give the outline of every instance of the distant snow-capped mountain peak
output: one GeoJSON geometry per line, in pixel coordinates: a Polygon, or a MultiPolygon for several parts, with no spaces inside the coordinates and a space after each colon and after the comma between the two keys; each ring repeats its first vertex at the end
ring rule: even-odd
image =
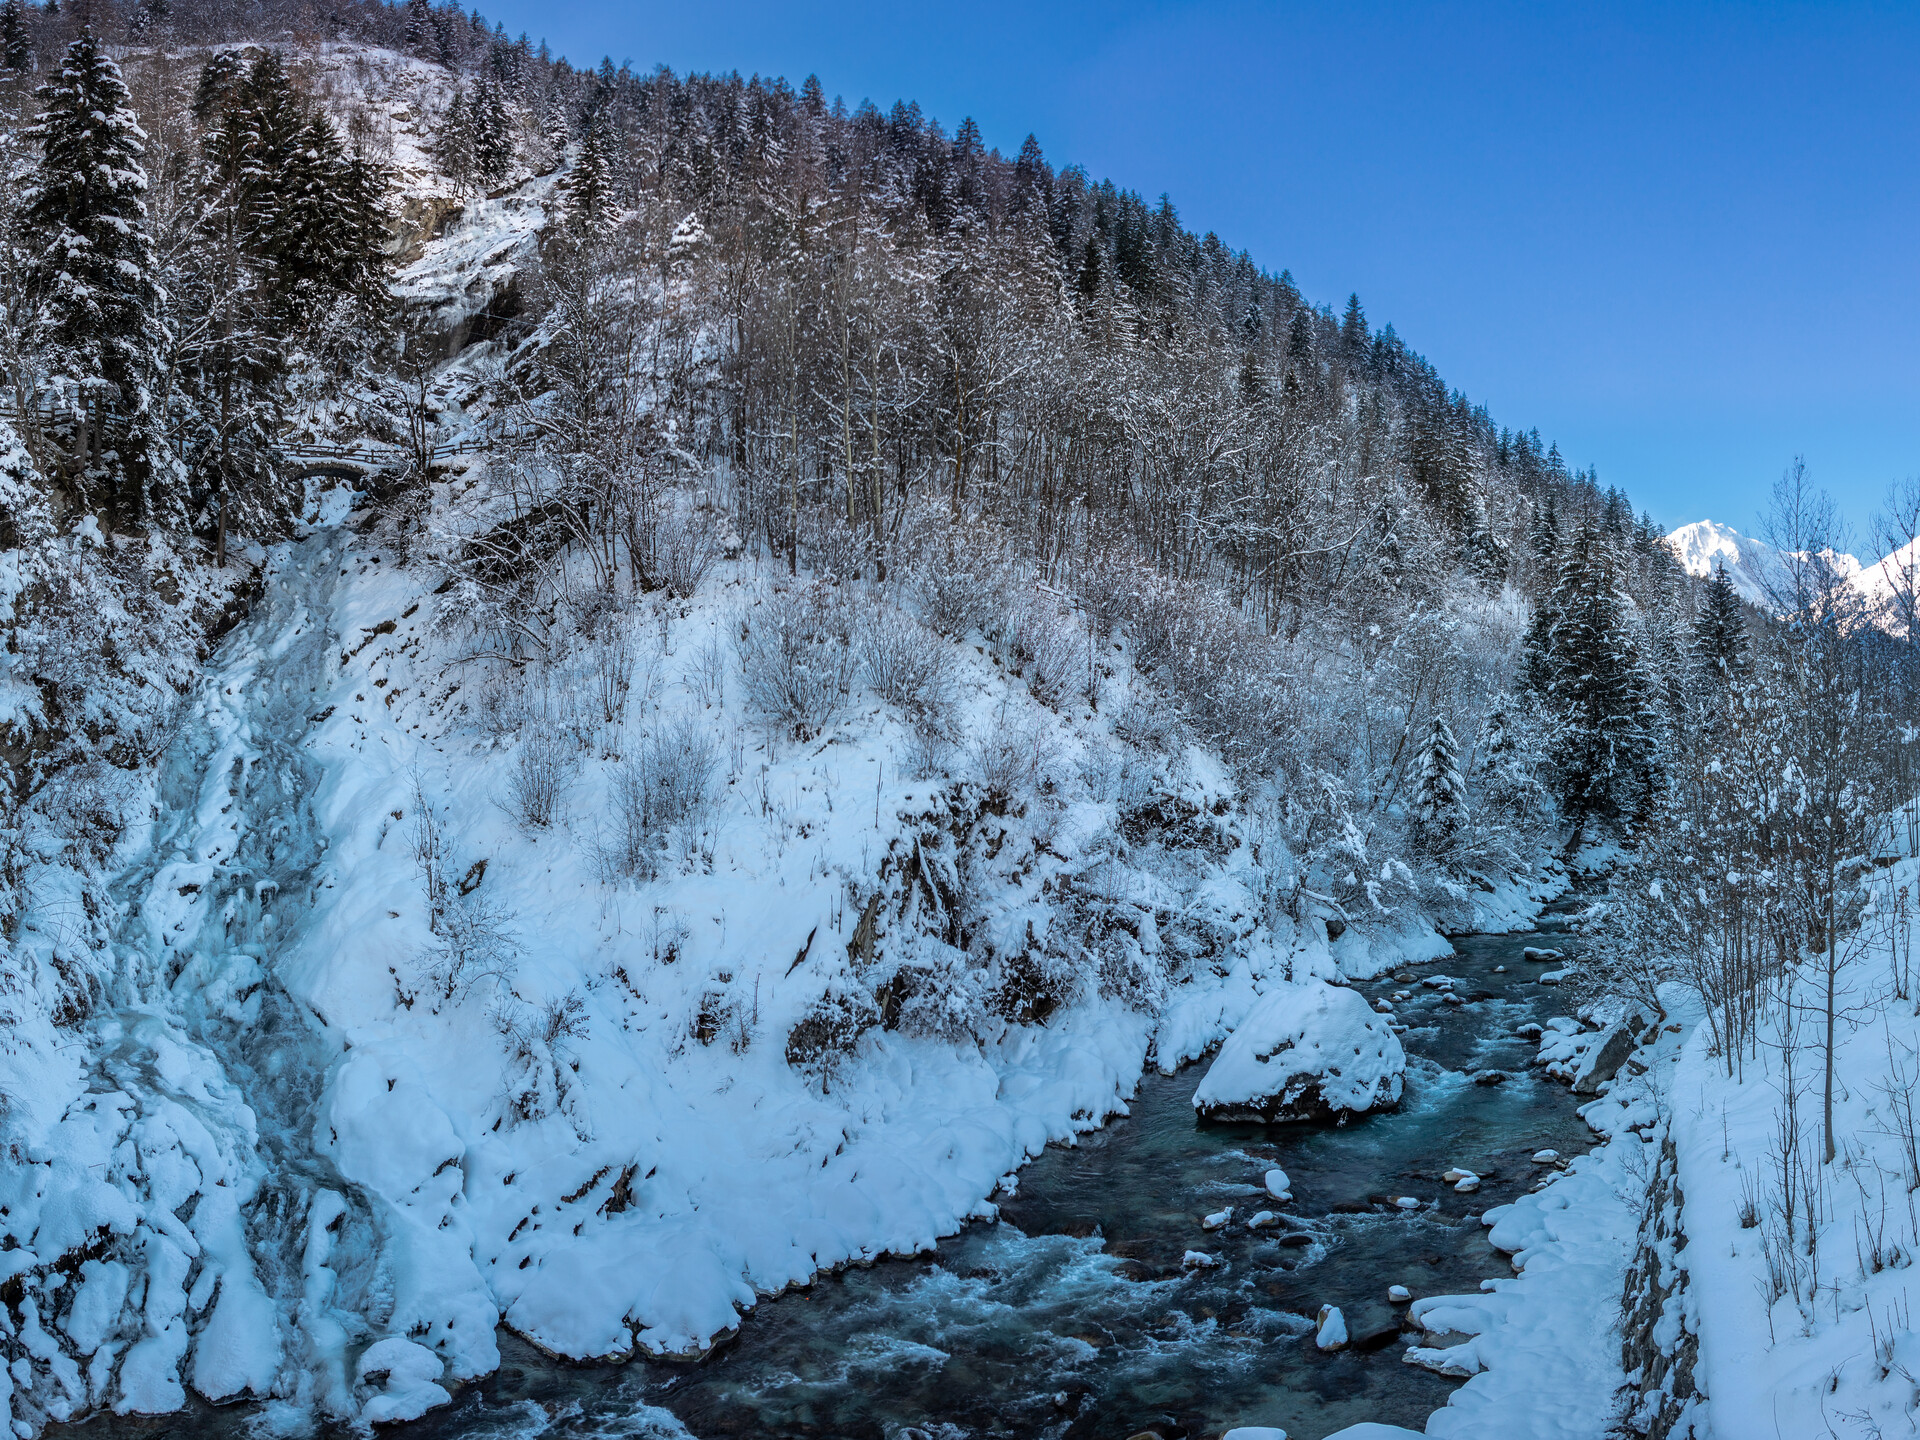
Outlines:
{"type": "MultiPolygon", "coordinates": [[[[1729,526],[1707,518],[1676,529],[1667,536],[1667,543],[1688,573],[1701,578],[1710,577],[1716,568],[1725,568],[1737,594],[1747,602],[1763,608],[1771,608],[1770,593],[1778,593],[1787,581],[1785,553],[1765,542],[1743,534],[1729,526]]],[[[1826,552],[1837,573],[1865,590],[1875,569],[1863,565],[1858,558],[1848,553],[1826,552]]]]}

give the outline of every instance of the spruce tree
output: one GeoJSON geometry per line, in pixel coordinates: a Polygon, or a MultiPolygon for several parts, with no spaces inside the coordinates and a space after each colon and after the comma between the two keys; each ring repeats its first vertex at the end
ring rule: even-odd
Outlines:
{"type": "Polygon", "coordinates": [[[168,482],[173,470],[153,407],[152,386],[169,343],[145,201],[144,140],[120,73],[89,29],[69,45],[58,76],[35,92],[43,110],[27,134],[43,152],[22,199],[21,226],[25,262],[24,289],[35,311],[33,336],[53,386],[70,396],[79,414],[72,440],[73,477],[86,492],[101,475],[123,517],[136,523],[173,523],[182,518],[181,497],[168,482]]]}
{"type": "Polygon", "coordinates": [[[1559,526],[1556,502],[1552,491],[1548,490],[1534,507],[1529,529],[1528,544],[1538,573],[1544,578],[1554,575],[1559,537],[1559,526]]]}
{"type": "Polygon", "coordinates": [[[469,119],[472,129],[472,154],[475,173],[484,186],[499,185],[511,173],[515,156],[511,119],[499,84],[483,82],[477,88],[470,106],[469,119]]]}
{"type": "Polygon", "coordinates": [[[408,0],[403,40],[404,48],[417,55],[426,55],[435,36],[434,19],[427,0],[408,0]]]}
{"type": "Polygon", "coordinates": [[[1365,361],[1371,338],[1369,328],[1357,292],[1350,295],[1340,332],[1340,341],[1343,356],[1349,365],[1358,366],[1365,361]]]}
{"type": "Polygon", "coordinates": [[[173,365],[186,411],[175,419],[176,432],[197,480],[194,521],[214,530],[217,562],[224,564],[228,533],[234,529],[264,538],[284,532],[293,515],[274,443],[283,411],[284,345],[277,343],[267,283],[254,242],[256,168],[251,157],[255,131],[248,71],[237,52],[221,52],[205,64],[196,87],[192,112],[201,127],[201,165],[194,232],[178,280],[183,305],[208,323],[189,328],[173,365]]]}
{"type": "Polygon", "coordinates": [[[1505,703],[1498,703],[1491,710],[1484,724],[1478,768],[1484,772],[1490,772],[1505,762],[1514,747],[1511,723],[1505,703]]]}
{"type": "Polygon", "coordinates": [[[602,233],[611,226],[616,215],[613,197],[612,152],[606,123],[599,114],[589,118],[584,139],[565,182],[567,226],[577,234],[584,236],[602,233]]]}
{"type": "Polygon", "coordinates": [[[1745,671],[1747,654],[1746,628],[1742,605],[1724,566],[1716,565],[1693,629],[1690,648],[1696,678],[1711,684],[1723,684],[1742,675],[1745,671]]]}
{"type": "Polygon", "coordinates": [[[265,291],[276,312],[290,321],[298,317],[311,254],[301,238],[301,226],[306,214],[302,200],[312,181],[313,165],[305,152],[310,139],[308,117],[278,52],[268,50],[257,59],[250,70],[238,117],[243,130],[246,159],[244,174],[244,223],[250,248],[261,263],[265,291]]]}
{"type": "Polygon", "coordinates": [[[461,191],[472,183],[474,169],[473,122],[468,102],[463,90],[456,90],[441,121],[435,144],[435,157],[441,169],[461,191]]]}
{"type": "Polygon", "coordinates": [[[33,40],[23,0],[4,0],[4,4],[0,4],[0,68],[18,75],[32,71],[35,59],[33,40]]]}
{"type": "Polygon", "coordinates": [[[1610,817],[1629,811],[1649,797],[1661,768],[1660,724],[1636,615],[1618,585],[1617,562],[1603,534],[1584,524],[1567,548],[1553,595],[1538,609],[1526,643],[1525,676],[1557,730],[1556,755],[1564,803],[1576,815],[1610,817]]]}
{"type": "Polygon", "coordinates": [[[1417,778],[1413,803],[1415,835],[1428,854],[1439,856],[1450,847],[1466,820],[1466,785],[1459,769],[1459,745],[1443,716],[1433,716],[1416,756],[1417,778]]]}
{"type": "Polygon", "coordinates": [[[555,89],[548,94],[542,111],[542,132],[544,140],[551,152],[555,164],[563,163],[571,137],[571,129],[568,118],[566,102],[559,90],[555,89]]]}

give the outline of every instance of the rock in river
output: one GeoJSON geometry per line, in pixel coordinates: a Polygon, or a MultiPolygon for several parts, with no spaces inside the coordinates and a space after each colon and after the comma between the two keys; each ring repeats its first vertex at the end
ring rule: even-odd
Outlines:
{"type": "Polygon", "coordinates": [[[1277,987],[1265,995],[1227,1040],[1194,1095],[1192,1104],[1204,1119],[1224,1121],[1285,1121],[1338,1119],[1399,1103],[1406,1058],[1398,1037],[1357,991],[1314,981],[1277,987]]]}

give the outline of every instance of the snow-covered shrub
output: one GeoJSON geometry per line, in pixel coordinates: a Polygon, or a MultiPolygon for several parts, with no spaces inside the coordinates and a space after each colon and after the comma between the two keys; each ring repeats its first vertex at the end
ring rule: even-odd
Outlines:
{"type": "Polygon", "coordinates": [[[1069,958],[1031,944],[1025,949],[1002,958],[988,999],[993,1013],[1013,1024],[1042,1024],[1055,1010],[1072,1003],[1083,989],[1083,974],[1069,958]]]}
{"type": "Polygon", "coordinates": [[[1052,771],[1058,765],[1058,750],[1050,727],[1040,718],[1017,712],[1012,713],[1004,706],[974,740],[973,757],[978,777],[994,807],[1015,805],[1054,786],[1052,771]]]}
{"type": "Polygon", "coordinates": [[[462,894],[457,888],[446,894],[435,922],[435,942],[420,955],[417,967],[420,978],[442,1002],[457,1002],[485,985],[503,987],[511,981],[517,967],[519,946],[507,911],[479,892],[462,894]]]}
{"type": "Polygon", "coordinates": [[[955,751],[954,743],[945,734],[922,727],[913,727],[909,731],[903,744],[897,753],[899,762],[906,774],[915,779],[924,779],[949,773],[955,751]]]}
{"type": "Polygon", "coordinates": [[[857,665],[850,641],[850,618],[837,592],[819,583],[773,591],[762,604],[742,614],[736,642],[748,703],[757,711],[801,740],[813,738],[847,707],[857,665]]]}
{"type": "Polygon", "coordinates": [[[858,577],[867,566],[870,557],[865,534],[849,528],[843,516],[832,509],[807,512],[802,521],[801,544],[804,561],[817,574],[839,578],[858,577]]]}
{"type": "Polygon", "coordinates": [[[39,809],[49,818],[51,831],[63,843],[69,862],[85,870],[97,870],[106,864],[127,822],[138,783],[132,774],[100,761],[88,761],[60,772],[48,785],[39,802],[39,809]]]}
{"type": "Polygon", "coordinates": [[[845,984],[832,986],[813,1005],[789,1033],[784,1055],[789,1065],[819,1075],[824,1083],[831,1079],[839,1061],[853,1051],[863,1033],[880,1022],[881,1014],[873,997],[857,985],[845,984]]]}
{"type": "Polygon", "coordinates": [[[955,639],[973,632],[993,633],[1009,609],[1010,578],[1002,556],[1008,552],[1004,535],[983,527],[964,532],[954,527],[926,540],[909,573],[909,585],[929,624],[940,634],[955,639]]]}
{"type": "Polygon", "coordinates": [[[482,860],[457,879],[451,839],[441,818],[417,777],[414,788],[414,816],[411,839],[412,852],[422,883],[432,941],[415,959],[417,976],[441,1002],[457,1002],[485,983],[502,984],[510,981],[517,964],[518,946],[508,913],[479,891],[486,867],[482,860]]]}
{"type": "Polygon", "coordinates": [[[920,937],[877,991],[876,998],[887,1027],[912,1036],[951,1041],[975,1037],[982,1017],[988,1013],[986,977],[965,952],[930,937],[920,937]]]}
{"type": "Polygon", "coordinates": [[[917,729],[937,733],[947,730],[956,696],[957,669],[950,646],[917,620],[890,606],[878,605],[862,616],[855,629],[855,641],[867,680],[880,695],[907,713],[917,729]]]}
{"type": "Polygon", "coordinates": [[[572,757],[578,751],[551,730],[539,729],[526,739],[517,756],[508,781],[509,810],[521,824],[531,830],[545,829],[553,823],[569,779],[572,757]]]}
{"type": "Polygon", "coordinates": [[[722,552],[726,537],[718,517],[687,513],[676,507],[658,523],[654,536],[654,564],[652,578],[677,599],[691,599],[711,567],[722,552]]]}
{"type": "Polygon", "coordinates": [[[496,1006],[492,1016],[496,1029],[506,1043],[508,1066],[505,1100],[506,1115],[513,1124],[536,1121],[560,1111],[579,1123],[573,1112],[576,1085],[570,1064],[573,1041],[586,1039],[589,1030],[585,1002],[575,989],[536,1008],[509,996],[496,1006]]]}
{"type": "Polygon", "coordinates": [[[612,786],[614,826],[610,842],[603,842],[601,860],[609,878],[654,879],[671,832],[678,827],[685,849],[690,850],[711,813],[713,775],[718,759],[718,745],[706,728],[692,716],[681,716],[646,735],[616,769],[612,786]]]}
{"type": "Polygon", "coordinates": [[[695,702],[703,710],[724,710],[726,687],[726,666],[725,655],[718,637],[712,637],[693,653],[682,680],[683,685],[695,702]]]}
{"type": "Polygon", "coordinates": [[[1088,665],[1087,636],[1081,623],[1056,598],[1039,590],[1021,596],[1009,611],[1002,635],[1002,648],[1013,671],[1026,679],[1036,699],[1055,709],[1077,687],[1086,688],[1088,665]]]}
{"type": "Polygon", "coordinates": [[[601,720],[611,727],[619,722],[633,685],[636,659],[633,637],[623,617],[614,614],[604,617],[588,647],[588,675],[601,720]]]}

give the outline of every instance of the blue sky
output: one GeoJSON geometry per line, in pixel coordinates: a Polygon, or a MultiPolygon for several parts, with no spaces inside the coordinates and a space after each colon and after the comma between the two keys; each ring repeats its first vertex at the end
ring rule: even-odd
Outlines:
{"type": "Polygon", "coordinates": [[[1294,275],[1309,298],[1337,305],[1356,290],[1376,326],[1387,321],[1502,423],[1536,427],[1668,525],[1709,516],[1749,529],[1772,481],[1796,453],[1859,523],[1895,477],[1920,470],[1920,6],[1859,4],[1228,4],[915,5],[744,0],[708,5],[495,0],[482,11],[578,60],[820,77],[830,96],[914,99],[949,127],[972,114],[990,143],[1011,152],[1031,130],[1055,164],[1076,161],[1150,197],[1169,192],[1187,224],[1294,275]]]}

